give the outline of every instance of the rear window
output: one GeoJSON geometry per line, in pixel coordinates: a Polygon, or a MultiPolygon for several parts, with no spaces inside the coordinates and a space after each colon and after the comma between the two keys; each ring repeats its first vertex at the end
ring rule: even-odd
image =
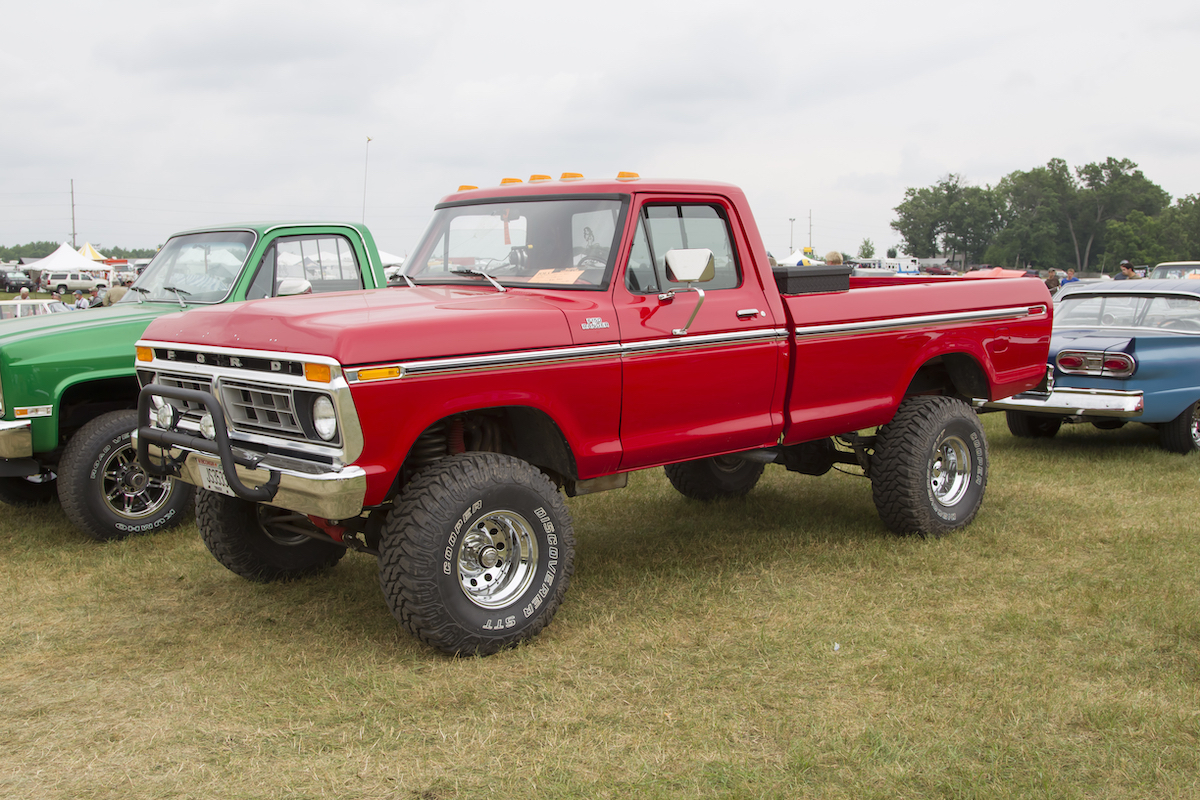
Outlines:
{"type": "Polygon", "coordinates": [[[1091,294],[1069,296],[1060,303],[1055,314],[1054,327],[1133,327],[1188,331],[1200,331],[1200,298],[1184,295],[1116,295],[1091,294]]]}

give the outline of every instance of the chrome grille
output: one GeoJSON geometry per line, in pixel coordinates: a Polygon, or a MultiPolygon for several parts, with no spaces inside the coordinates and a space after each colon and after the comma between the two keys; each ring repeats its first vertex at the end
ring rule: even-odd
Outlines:
{"type": "Polygon", "coordinates": [[[221,402],[231,426],[236,430],[285,436],[289,438],[306,438],[297,416],[291,390],[285,387],[265,387],[261,385],[234,381],[222,381],[220,385],[221,402]]]}
{"type": "MultiPolygon", "coordinates": [[[[211,391],[211,379],[193,376],[164,373],[159,373],[155,378],[155,382],[167,386],[207,392],[211,391]]],[[[171,398],[163,398],[163,400],[181,411],[183,417],[198,420],[206,411],[202,403],[194,401],[188,401],[171,398]]]]}

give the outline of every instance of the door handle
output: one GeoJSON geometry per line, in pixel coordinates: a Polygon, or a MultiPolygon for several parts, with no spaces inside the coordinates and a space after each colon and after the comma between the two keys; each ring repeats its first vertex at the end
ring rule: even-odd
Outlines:
{"type": "Polygon", "coordinates": [[[757,317],[760,313],[758,309],[752,309],[741,309],[736,312],[736,316],[740,319],[747,319],[757,317]]]}

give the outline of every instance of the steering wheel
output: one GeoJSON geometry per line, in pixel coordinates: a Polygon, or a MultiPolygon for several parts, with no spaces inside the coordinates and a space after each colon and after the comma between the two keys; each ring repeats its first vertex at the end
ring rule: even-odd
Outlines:
{"type": "Polygon", "coordinates": [[[1100,320],[1101,324],[1106,326],[1111,325],[1115,322],[1115,318],[1113,314],[1109,313],[1103,314],[1100,320]]]}
{"type": "Polygon", "coordinates": [[[576,265],[577,267],[585,269],[604,269],[607,265],[606,261],[597,257],[585,255],[580,258],[576,265]]]}

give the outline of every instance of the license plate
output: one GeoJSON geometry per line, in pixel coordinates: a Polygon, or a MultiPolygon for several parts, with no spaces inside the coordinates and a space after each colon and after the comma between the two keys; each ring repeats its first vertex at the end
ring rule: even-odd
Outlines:
{"type": "Polygon", "coordinates": [[[202,488],[230,496],[236,496],[229,486],[223,471],[220,461],[197,456],[196,461],[202,488]]]}

